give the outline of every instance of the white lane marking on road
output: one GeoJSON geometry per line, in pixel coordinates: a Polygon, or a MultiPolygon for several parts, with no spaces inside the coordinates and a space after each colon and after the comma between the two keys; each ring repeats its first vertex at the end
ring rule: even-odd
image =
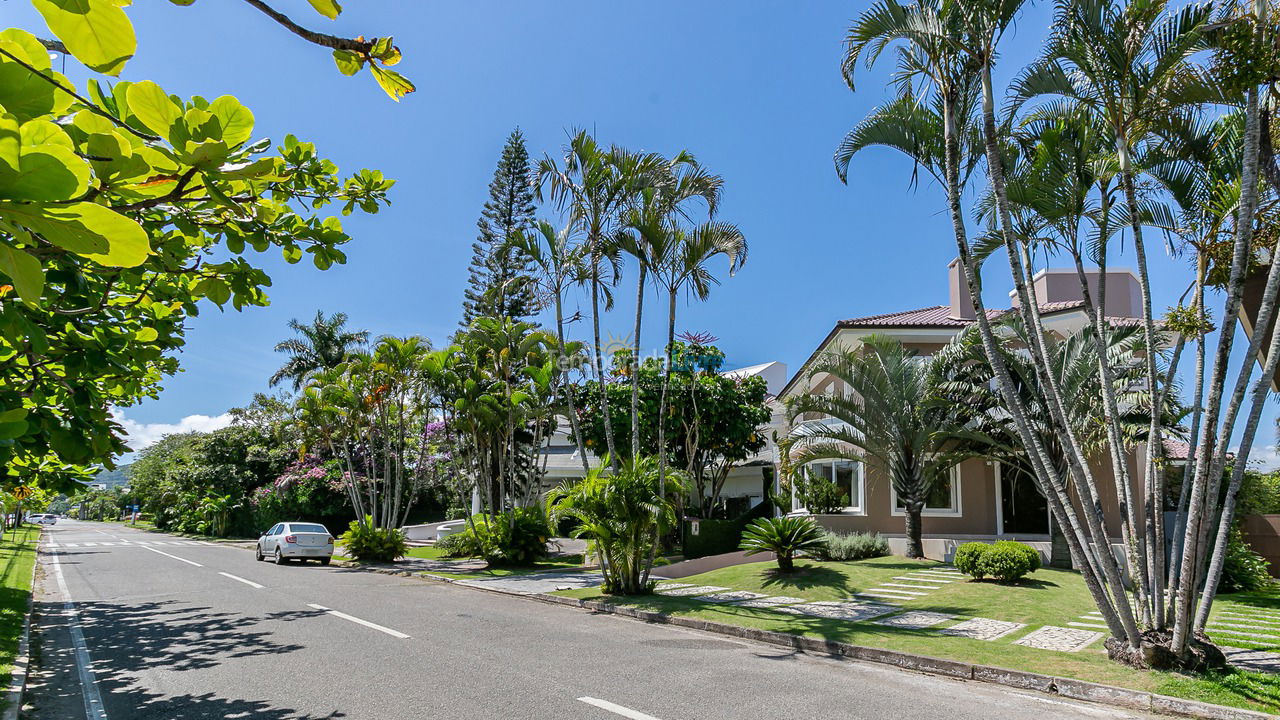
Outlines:
{"type": "Polygon", "coordinates": [[[177,556],[151,547],[144,547],[144,549],[166,556],[197,567],[204,567],[200,564],[177,556]]]}
{"type": "Polygon", "coordinates": [[[70,630],[82,692],[87,720],[107,720],[107,716],[90,662],[87,646],[81,629],[79,612],[69,592],[58,557],[55,552],[51,563],[54,568],[54,573],[58,587],[64,601],[64,611],[68,614],[70,630]]]}
{"type": "Polygon", "coordinates": [[[316,604],[308,603],[308,607],[323,611],[329,614],[349,621],[384,633],[400,639],[407,639],[411,636],[400,632],[357,617],[316,604]]]}
{"type": "Polygon", "coordinates": [[[265,586],[249,580],[229,573],[219,571],[218,574],[248,585],[257,589],[261,589],[265,586]]]}
{"type": "Polygon", "coordinates": [[[94,547],[100,544],[96,542],[86,542],[82,544],[85,547],[94,547]]]}
{"type": "Polygon", "coordinates": [[[577,698],[579,701],[605,710],[620,716],[634,720],[659,720],[658,718],[608,701],[587,696],[577,698]]]}

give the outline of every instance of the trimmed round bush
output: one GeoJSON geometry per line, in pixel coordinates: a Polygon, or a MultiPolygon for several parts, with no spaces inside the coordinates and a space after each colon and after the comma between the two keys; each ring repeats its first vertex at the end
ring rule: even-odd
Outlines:
{"type": "Polygon", "coordinates": [[[982,579],[986,574],[982,559],[989,545],[981,542],[969,542],[961,545],[956,549],[953,559],[953,564],[959,571],[976,579],[982,579]]]}
{"type": "Polygon", "coordinates": [[[957,548],[952,562],[960,572],[979,580],[988,577],[1004,582],[1013,582],[1041,568],[1041,559],[1038,551],[1024,543],[1002,540],[991,544],[976,542],[965,543],[957,548]]]}

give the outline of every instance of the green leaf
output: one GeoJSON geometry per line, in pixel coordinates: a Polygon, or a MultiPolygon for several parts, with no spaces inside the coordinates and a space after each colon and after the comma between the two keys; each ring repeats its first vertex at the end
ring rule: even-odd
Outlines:
{"type": "Polygon", "coordinates": [[[0,271],[11,278],[18,294],[21,299],[32,304],[38,303],[44,286],[44,273],[39,260],[22,250],[0,243],[0,271]]]}
{"type": "Polygon", "coordinates": [[[296,246],[291,245],[282,247],[282,254],[287,263],[294,264],[299,262],[302,256],[302,250],[296,246]]]}
{"type": "Polygon", "coordinates": [[[210,105],[209,110],[218,120],[222,129],[222,140],[233,148],[248,140],[252,133],[255,121],[252,112],[234,97],[225,95],[218,98],[210,105]]]}
{"type": "Polygon", "coordinates": [[[47,77],[42,77],[6,56],[0,56],[0,105],[23,121],[63,113],[75,100],[66,92],[58,89],[49,82],[50,77],[62,87],[72,88],[71,83],[62,75],[50,69],[48,53],[34,36],[16,28],[11,28],[0,32],[0,48],[43,73],[47,77]]]}
{"type": "Polygon", "coordinates": [[[31,0],[44,18],[50,29],[66,46],[69,52],[77,59],[95,71],[114,76],[119,74],[127,61],[136,52],[136,39],[133,27],[126,14],[118,4],[109,0],[31,0]]]}
{"type": "Polygon", "coordinates": [[[147,128],[158,135],[166,138],[170,137],[172,125],[182,116],[182,108],[176,103],[153,81],[142,81],[130,85],[127,91],[127,99],[130,111],[147,128]]]}
{"type": "Polygon", "coordinates": [[[308,0],[312,7],[319,13],[330,19],[336,19],[343,9],[336,0],[308,0]]]}
{"type": "Polygon", "coordinates": [[[357,54],[351,51],[345,50],[334,50],[333,56],[338,69],[343,74],[347,76],[353,76],[359,72],[364,62],[362,58],[357,54]]]}
{"type": "Polygon", "coordinates": [[[108,208],[89,202],[81,202],[65,204],[13,203],[0,201],[0,216],[42,235],[46,240],[69,251],[89,258],[103,265],[119,267],[134,267],[142,263],[151,252],[147,233],[137,222],[108,208]]]}
{"type": "Polygon", "coordinates": [[[370,68],[379,84],[392,99],[398,101],[403,96],[416,90],[414,84],[402,75],[392,70],[371,63],[370,68]]]}
{"type": "Polygon", "coordinates": [[[148,343],[153,342],[158,338],[158,331],[152,327],[146,327],[139,330],[135,333],[135,339],[139,341],[148,343]]]}
{"type": "Polygon", "coordinates": [[[48,144],[33,147],[25,146],[21,148],[17,170],[0,164],[0,198],[39,201],[67,200],[81,195],[87,190],[90,177],[89,166],[71,150],[61,145],[48,144]]]}

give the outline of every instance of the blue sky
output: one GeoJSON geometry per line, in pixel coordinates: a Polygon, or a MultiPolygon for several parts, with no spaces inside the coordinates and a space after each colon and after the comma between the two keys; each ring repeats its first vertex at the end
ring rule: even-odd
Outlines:
{"type": "MultiPolygon", "coordinates": [[[[352,325],[379,334],[422,334],[441,344],[456,326],[475,225],[502,142],[519,125],[534,156],[558,153],[571,128],[593,128],[600,141],[669,154],[686,148],[727,181],[720,218],[740,225],[751,245],[745,269],[715,289],[708,303],[681,308],[677,329],[711,332],[727,354],[729,368],[780,359],[795,370],[838,319],[947,303],[946,266],[955,253],[940,189],[928,183],[911,188],[909,162],[888,150],[871,150],[855,161],[847,187],[834,174],[831,155],[845,132],[884,97],[889,64],[864,73],[857,93],[849,91],[838,73],[843,33],[866,3],[660,0],[643,3],[565,1],[411,2],[388,0],[350,1],[336,23],[313,14],[302,0],[277,0],[276,5],[310,28],[345,35],[394,35],[406,58],[397,69],[414,79],[419,91],[398,104],[388,99],[366,73],[350,79],[337,73],[326,51],[293,37],[243,2],[204,0],[186,8],[155,0],[128,8],[139,35],[139,55],[125,68],[124,79],[151,79],[177,95],[235,95],[256,113],[257,135],[279,140],[289,132],[312,142],[347,173],[368,166],[397,179],[391,206],[375,216],[346,218],[349,263],[325,272],[263,256],[274,281],[269,308],[222,312],[210,308],[193,320],[182,360],[186,372],[168,380],[160,399],[124,410],[132,428],[149,438],[169,428],[204,428],[229,407],[246,403],[284,358],[270,351],[291,318],[309,318],[318,309],[348,312],[352,325]]],[[[1001,63],[1006,78],[1032,58],[1048,28],[1051,6],[1044,3],[1024,11],[1001,63]]],[[[1157,308],[1173,304],[1190,279],[1184,261],[1160,254],[1151,260],[1157,308]]],[[[618,336],[630,333],[630,289],[606,325],[618,336]]],[[[1007,276],[992,262],[988,302],[1006,305],[1007,276]]],[[[44,28],[25,2],[5,7],[16,27],[44,28]]],[[[661,346],[662,321],[656,312],[644,336],[646,347],[661,346]]],[[[1275,410],[1269,407],[1259,444],[1271,445],[1275,410]]],[[[68,66],[68,74],[81,83],[85,73],[68,66]]]]}

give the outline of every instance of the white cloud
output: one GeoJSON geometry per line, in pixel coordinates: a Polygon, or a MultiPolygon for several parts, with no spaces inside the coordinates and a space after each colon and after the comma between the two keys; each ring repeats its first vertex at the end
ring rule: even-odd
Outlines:
{"type": "MultiPolygon", "coordinates": [[[[1248,462],[1248,468],[1264,471],[1268,471],[1280,469],[1280,450],[1276,445],[1272,444],[1263,446],[1255,445],[1251,450],[1248,462]]],[[[1232,448],[1232,452],[1238,453],[1239,447],[1232,448]]]]}
{"type": "Polygon", "coordinates": [[[126,443],[132,452],[140,451],[154,444],[167,434],[194,432],[208,432],[229,426],[232,422],[231,413],[225,413],[215,416],[196,414],[185,416],[175,423],[141,423],[128,418],[123,411],[115,410],[114,419],[121,424],[127,433],[126,443]]]}

